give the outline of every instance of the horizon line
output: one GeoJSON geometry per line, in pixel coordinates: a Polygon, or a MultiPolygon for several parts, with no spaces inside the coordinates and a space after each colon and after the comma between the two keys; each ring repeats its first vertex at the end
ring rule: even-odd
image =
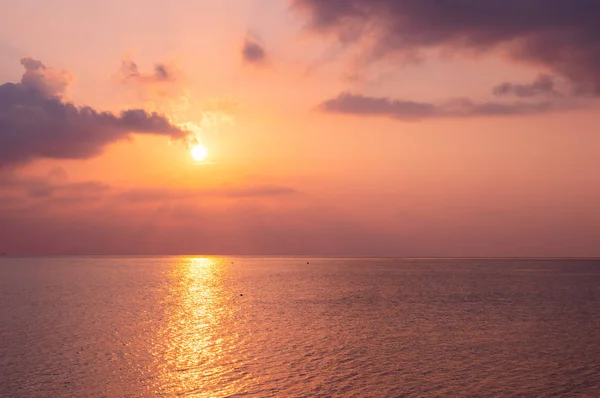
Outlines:
{"type": "Polygon", "coordinates": [[[347,259],[392,259],[415,260],[430,260],[458,259],[475,260],[496,259],[500,260],[505,259],[528,260],[528,259],[539,260],[567,260],[571,259],[590,260],[600,260],[600,256],[404,256],[382,255],[347,255],[337,254],[333,255],[317,254],[197,254],[120,254],[116,253],[110,254],[103,254],[83,253],[79,254],[69,253],[47,254],[10,254],[7,252],[0,252],[0,259],[5,258],[31,258],[54,257],[236,257],[269,258],[314,258],[347,259]]]}

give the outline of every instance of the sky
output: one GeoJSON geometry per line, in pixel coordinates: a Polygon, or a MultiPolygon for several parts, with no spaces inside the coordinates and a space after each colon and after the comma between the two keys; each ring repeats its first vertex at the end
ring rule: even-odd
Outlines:
{"type": "Polygon", "coordinates": [[[397,256],[415,257],[600,256],[600,114],[599,110],[600,84],[600,3],[592,0],[459,0],[407,2],[390,0],[189,0],[176,1],[0,0],[0,14],[8,16],[0,26],[0,252],[15,254],[182,254],[397,256]],[[190,156],[194,145],[205,146],[209,155],[201,162],[190,156]]]}

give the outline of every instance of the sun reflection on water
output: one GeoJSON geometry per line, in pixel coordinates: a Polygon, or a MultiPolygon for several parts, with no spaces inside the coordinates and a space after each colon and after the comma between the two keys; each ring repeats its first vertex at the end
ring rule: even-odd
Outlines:
{"type": "Polygon", "coordinates": [[[204,257],[178,258],[171,271],[171,291],[166,303],[168,309],[166,327],[162,331],[155,347],[155,351],[161,358],[162,365],[160,385],[168,391],[160,391],[169,394],[181,394],[201,397],[230,395],[240,390],[247,375],[239,372],[233,357],[237,343],[233,313],[234,295],[227,283],[228,263],[227,259],[204,257]]]}

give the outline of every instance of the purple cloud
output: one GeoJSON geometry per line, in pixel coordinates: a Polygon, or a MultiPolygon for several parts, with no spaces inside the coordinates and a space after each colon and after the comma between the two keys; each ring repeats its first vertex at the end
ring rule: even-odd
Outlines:
{"type": "Polygon", "coordinates": [[[555,88],[555,83],[551,76],[544,74],[540,74],[531,84],[520,84],[505,82],[495,87],[493,90],[494,95],[499,96],[515,96],[521,98],[527,98],[539,96],[547,96],[552,97],[561,95],[555,88]]]}
{"type": "Polygon", "coordinates": [[[365,36],[373,40],[368,52],[370,57],[381,57],[391,54],[402,54],[413,55],[421,50],[438,48],[475,51],[479,53],[506,50],[516,60],[545,67],[571,80],[578,91],[600,95],[600,25],[597,17],[600,13],[600,2],[593,0],[514,0],[492,1],[470,0],[430,0],[408,1],[386,0],[294,0],[294,7],[307,13],[310,19],[310,27],[318,32],[332,34],[350,46],[365,36]]]}
{"type": "Polygon", "coordinates": [[[575,104],[549,101],[533,102],[520,101],[507,103],[490,101],[486,102],[478,102],[465,98],[455,99],[438,104],[395,99],[386,97],[372,97],[345,92],[336,97],[325,101],[318,106],[320,110],[331,113],[352,114],[362,116],[384,116],[406,121],[437,118],[526,115],[575,108],[575,104]]]}
{"type": "Polygon", "coordinates": [[[262,44],[261,44],[256,40],[252,38],[246,38],[243,45],[242,50],[242,57],[244,61],[250,64],[261,64],[265,62],[267,57],[266,52],[262,44]]]}
{"type": "Polygon", "coordinates": [[[92,157],[99,154],[107,144],[127,138],[133,133],[162,135],[172,138],[183,138],[188,133],[174,125],[164,116],[139,109],[125,110],[118,114],[98,111],[88,106],[80,107],[61,99],[70,82],[70,74],[45,67],[40,61],[25,57],[21,62],[26,69],[20,82],[0,84],[0,167],[13,166],[26,163],[38,158],[69,159],[82,159],[92,157]]]}

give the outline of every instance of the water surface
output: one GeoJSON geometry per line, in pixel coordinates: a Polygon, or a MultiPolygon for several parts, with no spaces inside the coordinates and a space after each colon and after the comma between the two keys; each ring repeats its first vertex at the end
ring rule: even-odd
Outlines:
{"type": "Polygon", "coordinates": [[[600,396],[600,260],[349,259],[165,257],[59,257],[53,258],[0,258],[0,397],[108,396],[113,397],[190,396],[204,397],[239,396],[376,396],[600,396]]]}

